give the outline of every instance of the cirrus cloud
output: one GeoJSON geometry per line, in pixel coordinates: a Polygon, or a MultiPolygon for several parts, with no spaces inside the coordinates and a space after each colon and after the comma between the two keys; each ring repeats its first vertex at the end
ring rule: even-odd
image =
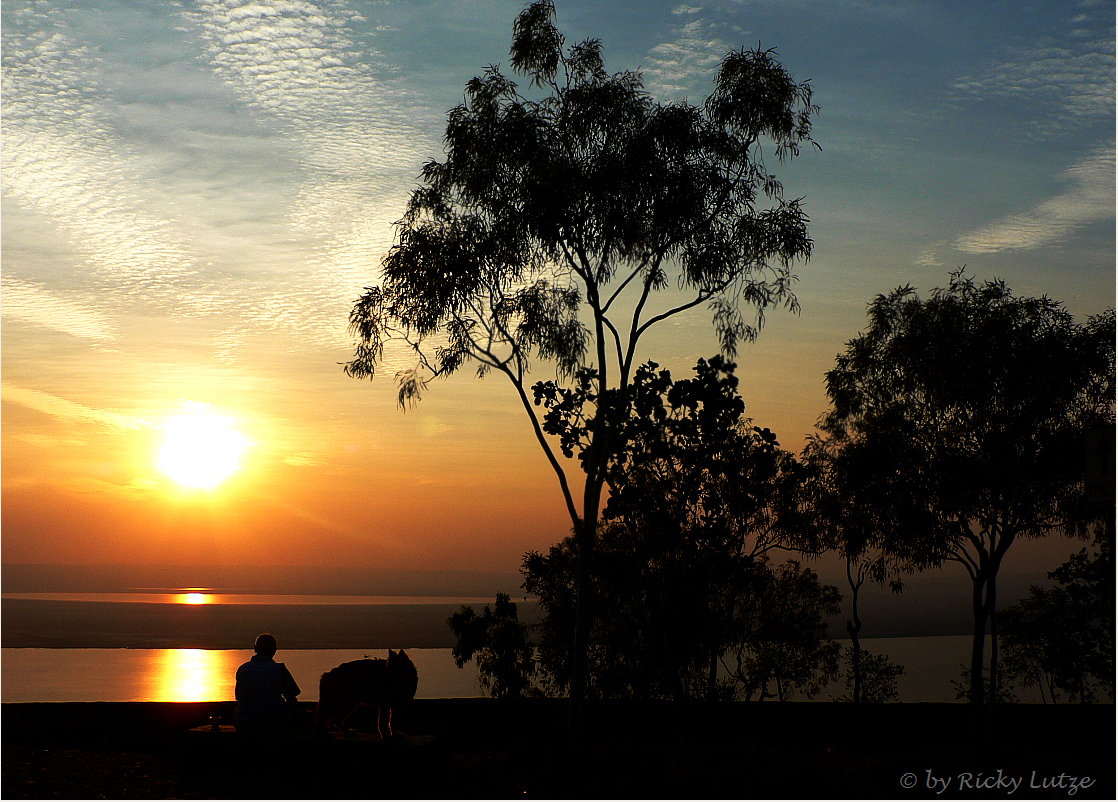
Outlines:
{"type": "Polygon", "coordinates": [[[1096,152],[1065,171],[1064,177],[1071,185],[1067,191],[1045,201],[1027,211],[1012,215],[956,239],[954,244],[956,249],[967,253],[990,253],[1002,251],[1031,249],[1062,240],[1083,226],[1102,220],[1115,218],[1115,150],[1114,145],[1096,152]]]}

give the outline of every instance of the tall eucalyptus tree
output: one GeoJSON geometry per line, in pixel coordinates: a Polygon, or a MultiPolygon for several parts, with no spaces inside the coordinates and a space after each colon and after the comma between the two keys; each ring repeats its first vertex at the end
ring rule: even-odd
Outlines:
{"type": "Polygon", "coordinates": [[[385,345],[396,339],[413,348],[415,364],[397,374],[400,405],[416,402],[432,378],[450,375],[471,362],[479,374],[500,373],[511,383],[560,485],[578,545],[580,598],[571,693],[573,728],[577,733],[589,617],[588,578],[607,464],[617,446],[639,341],[652,326],[695,307],[708,307],[724,353],[732,356],[738,343],[755,339],[770,306],[797,307],[792,266],[812,253],[807,218],[799,199],[787,199],[764,157],[783,162],[799,154],[816,112],[810,82],[797,83],[769,49],[729,52],[716,73],[713,92],[702,105],[657,102],[644,91],[639,72],[606,73],[600,41],[590,38],[569,47],[555,24],[552,0],[537,0],[515,19],[510,63],[529,82],[525,91],[494,65],[467,83],[464,101],[449,112],[443,161],[429,161],[397,227],[396,242],[384,261],[380,285],[368,288],[353,307],[349,321],[358,343],[347,373],[369,378],[383,365],[385,345]],[[546,399],[528,394],[531,362],[553,362],[559,381],[575,379],[584,386],[585,426],[561,448],[567,457],[577,448],[585,480],[577,493],[535,408],[546,399]]]}

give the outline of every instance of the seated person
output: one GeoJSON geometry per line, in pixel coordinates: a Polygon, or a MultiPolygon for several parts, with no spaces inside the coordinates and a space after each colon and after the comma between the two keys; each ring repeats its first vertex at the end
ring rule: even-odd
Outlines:
{"type": "Polygon", "coordinates": [[[283,663],[276,663],[273,658],[277,649],[277,642],[274,636],[264,633],[256,639],[254,647],[255,655],[238,669],[236,676],[236,728],[241,731],[254,731],[273,730],[290,726],[295,723],[298,717],[297,698],[301,691],[291,674],[283,663]]]}

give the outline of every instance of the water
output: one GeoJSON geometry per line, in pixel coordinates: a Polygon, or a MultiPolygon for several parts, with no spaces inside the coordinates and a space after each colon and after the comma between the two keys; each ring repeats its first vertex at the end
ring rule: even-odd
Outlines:
{"type": "MultiPolygon", "coordinates": [[[[236,668],[252,656],[249,649],[101,648],[3,648],[0,654],[0,698],[1,702],[116,701],[208,701],[233,700],[236,668]]],[[[224,594],[209,588],[142,588],[130,593],[3,593],[3,599],[74,602],[77,609],[93,610],[95,602],[117,602],[106,606],[115,616],[130,620],[128,602],[144,602],[170,614],[177,605],[184,613],[191,605],[240,605],[240,611],[223,624],[231,626],[242,620],[255,605],[384,605],[379,626],[388,627],[396,620],[391,605],[402,605],[400,611],[417,609],[413,605],[430,605],[431,615],[400,619],[412,635],[421,624],[445,635],[446,605],[491,603],[492,599],[453,597],[399,597],[224,594]]],[[[959,680],[962,665],[969,665],[971,637],[964,635],[862,639],[863,646],[870,652],[887,655],[906,669],[897,682],[901,702],[956,702],[952,680],[959,680]]],[[[456,668],[449,648],[408,649],[419,673],[419,698],[470,697],[484,695],[478,686],[476,665],[456,668]]],[[[387,650],[323,649],[283,649],[277,656],[286,663],[302,688],[301,700],[316,701],[320,674],[343,662],[366,656],[385,657],[387,650]]],[[[75,635],[91,624],[85,617],[66,622],[55,613],[26,619],[12,630],[46,631],[59,646],[76,645],[75,635]]],[[[168,639],[149,637],[157,630],[133,629],[137,646],[160,646],[168,639]]],[[[1020,701],[1041,702],[1037,688],[1017,691],[1020,701]]],[[[821,696],[822,700],[840,696],[845,689],[834,683],[821,696]]],[[[535,603],[521,608],[528,619],[537,614],[535,603]]],[[[167,616],[162,614],[143,626],[162,626],[167,616]]],[[[196,645],[230,645],[215,637],[196,645]]],[[[424,645],[440,645],[447,640],[438,637],[435,642],[412,641],[424,645]]],[[[402,642],[381,634],[381,641],[402,642]]],[[[107,626],[121,625],[115,618],[107,626]]]]}
{"type": "MultiPolygon", "coordinates": [[[[24,702],[102,701],[113,702],[189,702],[233,700],[236,668],[252,657],[252,650],[164,649],[41,649],[5,648],[0,651],[0,699],[3,703],[24,702]]],[[[417,668],[419,683],[416,696],[422,698],[483,696],[478,686],[476,669],[471,663],[461,670],[455,666],[450,649],[414,649],[407,652],[417,668]]],[[[319,678],[324,672],[344,662],[369,656],[385,658],[387,651],[327,650],[281,650],[276,659],[285,663],[301,687],[300,701],[317,701],[319,678]]]]}
{"type": "MultiPolygon", "coordinates": [[[[7,648],[0,650],[0,702],[115,701],[216,701],[233,699],[236,668],[253,654],[248,650],[164,649],[37,649],[7,648]]],[[[970,636],[924,637],[863,639],[863,647],[874,653],[884,653],[907,669],[897,682],[900,702],[956,702],[952,681],[959,678],[961,666],[969,663],[970,636]]],[[[418,698],[473,697],[482,696],[474,663],[460,670],[454,664],[450,649],[408,649],[419,675],[418,698]]],[[[387,651],[325,650],[282,650],[276,657],[286,663],[302,689],[301,700],[316,701],[320,674],[343,662],[366,656],[387,657],[387,651]]],[[[1017,691],[1021,701],[1040,702],[1035,688],[1017,691]]],[[[838,697],[844,690],[835,683],[823,694],[823,699],[838,697]]]]}

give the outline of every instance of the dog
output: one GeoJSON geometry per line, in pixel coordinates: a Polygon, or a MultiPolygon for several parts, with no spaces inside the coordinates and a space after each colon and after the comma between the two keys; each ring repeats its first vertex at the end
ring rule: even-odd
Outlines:
{"type": "Polygon", "coordinates": [[[416,668],[404,651],[394,652],[390,649],[388,659],[363,659],[346,662],[323,674],[320,681],[319,700],[315,716],[315,730],[322,735],[334,727],[347,736],[353,732],[346,727],[346,721],[358,707],[364,705],[378,707],[378,731],[384,740],[392,739],[391,718],[392,710],[413,699],[417,689],[418,677],[416,668]]]}

